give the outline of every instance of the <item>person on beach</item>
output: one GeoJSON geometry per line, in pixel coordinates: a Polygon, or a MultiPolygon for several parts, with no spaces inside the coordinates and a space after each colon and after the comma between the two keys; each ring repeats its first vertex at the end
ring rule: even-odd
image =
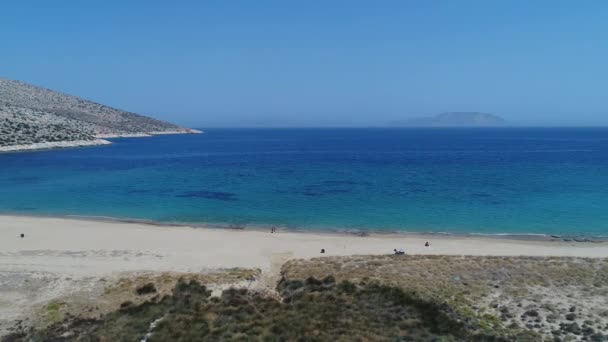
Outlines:
{"type": "Polygon", "coordinates": [[[430,245],[428,241],[425,243],[425,247],[429,247],[430,245]]]}

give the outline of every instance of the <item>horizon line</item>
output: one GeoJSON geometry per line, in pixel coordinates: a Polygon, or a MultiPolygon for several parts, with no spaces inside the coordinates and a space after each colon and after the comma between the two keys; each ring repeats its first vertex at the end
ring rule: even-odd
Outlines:
{"type": "Polygon", "coordinates": [[[189,125],[195,129],[514,129],[537,128],[549,129],[556,128],[584,128],[593,129],[608,128],[608,125],[599,125],[595,126],[589,125],[546,125],[548,126],[542,125],[498,126],[205,126],[189,125]]]}

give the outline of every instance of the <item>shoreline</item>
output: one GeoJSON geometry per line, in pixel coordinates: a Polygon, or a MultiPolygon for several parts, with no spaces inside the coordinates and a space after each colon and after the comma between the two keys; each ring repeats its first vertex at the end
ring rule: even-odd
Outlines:
{"type": "Polygon", "coordinates": [[[267,232],[274,226],[278,232],[287,232],[318,235],[341,236],[374,237],[374,236],[383,237],[391,236],[404,238],[411,237],[442,237],[465,238],[484,238],[500,240],[529,241],[558,241],[580,243],[601,243],[608,242],[608,236],[546,234],[538,233],[495,233],[428,231],[411,231],[391,229],[378,229],[364,230],[343,228],[328,229],[316,228],[299,228],[268,224],[235,224],[216,222],[203,222],[158,221],[146,219],[113,217],[109,216],[97,216],[70,214],[62,215],[21,213],[17,212],[0,213],[0,218],[7,217],[42,218],[59,219],[113,223],[139,224],[160,227],[180,227],[237,231],[267,232]]]}
{"type": "Polygon", "coordinates": [[[16,145],[4,146],[0,146],[0,153],[5,152],[22,152],[44,150],[57,149],[61,148],[82,147],[105,145],[111,144],[111,142],[103,139],[95,138],[97,139],[91,140],[60,141],[54,142],[47,142],[28,144],[16,145]]]}
{"type": "MultiPolygon", "coordinates": [[[[104,217],[11,215],[0,214],[0,224],[4,229],[0,234],[4,241],[13,240],[8,236],[4,236],[7,230],[18,227],[38,233],[48,234],[50,230],[56,229],[80,232],[78,227],[88,227],[88,233],[92,236],[103,234],[109,229],[119,234],[123,228],[125,233],[135,231],[139,233],[154,232],[169,236],[174,233],[202,237],[212,235],[221,240],[230,240],[235,237],[242,238],[244,243],[250,238],[260,238],[264,240],[288,237],[290,242],[297,243],[301,240],[333,243],[354,242],[360,247],[368,242],[372,245],[379,243],[384,246],[392,242],[397,248],[404,242],[417,242],[417,247],[408,249],[414,254],[475,255],[531,255],[597,257],[608,257],[608,240],[596,241],[583,241],[567,240],[544,235],[506,235],[456,234],[413,232],[370,232],[365,234],[343,231],[332,231],[279,229],[273,235],[267,228],[233,228],[211,224],[199,225],[104,217]],[[444,250],[420,248],[426,241],[438,241],[452,244],[454,248],[444,250]],[[513,253],[517,250],[487,248],[489,246],[513,247],[536,246],[541,248],[520,250],[527,253],[513,253]],[[594,249],[604,251],[600,256],[587,252],[594,249]],[[577,254],[567,250],[570,246],[585,253],[577,254]],[[550,247],[552,254],[542,250],[542,247],[550,247]],[[484,248],[472,248],[469,246],[479,246],[480,242],[484,248]]],[[[365,248],[355,248],[343,255],[364,254],[368,251],[372,254],[389,254],[393,249],[387,248],[375,251],[365,246],[365,248]]],[[[0,241],[0,253],[13,245],[4,246],[0,241]]],[[[322,256],[316,251],[310,255],[306,252],[304,256],[322,256]]],[[[275,246],[280,249],[299,246],[275,246]]],[[[53,247],[52,241],[47,247],[53,247]]],[[[72,241],[76,246],[79,241],[72,241]]]]}
{"type": "Polygon", "coordinates": [[[121,138],[131,138],[152,137],[156,135],[190,134],[203,134],[203,131],[193,129],[189,129],[186,131],[177,131],[155,132],[138,133],[118,134],[98,134],[94,135],[95,139],[91,140],[58,141],[54,142],[46,142],[27,144],[3,146],[0,146],[0,153],[7,152],[23,152],[58,149],[64,148],[83,147],[96,146],[112,144],[112,142],[104,139],[121,138]]]}
{"type": "Polygon", "coordinates": [[[152,137],[158,135],[166,135],[189,134],[203,134],[204,132],[199,130],[193,129],[188,129],[181,131],[168,131],[148,132],[134,133],[112,134],[96,134],[95,137],[104,139],[125,138],[135,138],[152,137]]]}
{"type": "Polygon", "coordinates": [[[608,242],[590,243],[567,242],[560,240],[531,240],[501,239],[475,236],[376,234],[361,236],[352,234],[285,231],[276,232],[208,227],[203,229],[192,226],[162,226],[144,223],[42,217],[0,215],[0,273],[16,273],[56,274],[75,279],[97,276],[97,277],[136,272],[165,272],[204,273],[210,270],[238,268],[259,269],[264,276],[279,278],[281,265],[290,260],[334,256],[373,255],[392,255],[394,249],[403,249],[407,255],[564,257],[608,258],[608,242]]]}
{"type": "Polygon", "coordinates": [[[79,147],[84,147],[106,145],[112,144],[109,141],[102,139],[97,138],[92,140],[85,140],[63,141],[53,141],[38,143],[20,145],[0,146],[0,153],[7,152],[25,152],[30,151],[49,150],[62,148],[79,147]]]}

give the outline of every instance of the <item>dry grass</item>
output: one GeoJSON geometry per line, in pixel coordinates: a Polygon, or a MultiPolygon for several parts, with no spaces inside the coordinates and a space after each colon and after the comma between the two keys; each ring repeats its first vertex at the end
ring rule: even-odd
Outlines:
{"type": "Polygon", "coordinates": [[[62,336],[70,333],[75,341],[84,336],[92,336],[89,340],[113,340],[129,336],[142,336],[149,328],[150,323],[162,317],[150,340],[162,340],[169,337],[184,341],[228,339],[259,340],[298,340],[297,336],[308,336],[310,340],[390,340],[399,339],[460,341],[465,340],[488,341],[608,341],[608,259],[513,257],[399,256],[320,257],[312,260],[292,260],[283,265],[276,296],[254,291],[228,289],[229,284],[245,285],[260,277],[260,271],[238,269],[206,274],[132,274],[105,285],[96,298],[60,298],[44,307],[41,316],[49,320],[47,327],[30,333],[19,329],[11,341],[27,340],[28,336],[62,336]],[[209,297],[215,291],[220,297],[209,297]]]}
{"type": "Polygon", "coordinates": [[[261,270],[235,268],[207,273],[160,273],[145,273],[121,277],[117,282],[112,284],[105,289],[102,298],[110,300],[116,305],[128,300],[134,301],[136,303],[145,301],[149,296],[158,295],[162,296],[170,294],[180,278],[187,281],[193,280],[211,287],[215,285],[233,284],[245,281],[252,281],[258,278],[261,270]],[[153,284],[157,292],[146,295],[137,295],[136,289],[148,283],[153,284]]]}
{"type": "Polygon", "coordinates": [[[552,257],[485,257],[425,256],[392,256],[362,256],[319,258],[311,260],[293,260],[283,266],[282,273],[285,279],[302,279],[332,275],[339,281],[346,280],[357,283],[380,283],[398,287],[423,299],[447,304],[456,309],[463,317],[479,321],[481,327],[490,330],[519,327],[542,334],[547,337],[563,339],[595,336],[599,340],[599,335],[608,333],[608,312],[604,308],[608,303],[608,259],[595,259],[552,257]],[[573,306],[575,313],[567,318],[573,306]]]}
{"type": "Polygon", "coordinates": [[[20,330],[32,327],[40,329],[73,317],[77,317],[85,319],[97,319],[126,305],[138,305],[143,303],[155,296],[161,296],[170,295],[179,279],[192,280],[206,284],[211,290],[216,288],[221,292],[223,288],[250,282],[258,278],[261,270],[257,270],[234,268],[236,269],[218,270],[207,273],[131,273],[119,275],[118,278],[108,279],[103,278],[91,279],[85,279],[74,283],[69,295],[65,295],[55,298],[50,302],[33,309],[28,313],[26,321],[18,320],[20,326],[9,330],[20,330]],[[140,293],[136,290],[147,284],[152,284],[154,292],[140,293]]]}
{"type": "MultiPolygon", "coordinates": [[[[322,280],[311,278],[306,280],[282,281],[278,287],[282,300],[245,289],[227,289],[218,297],[211,297],[211,291],[196,281],[179,281],[170,295],[153,297],[138,305],[130,304],[96,319],[75,317],[41,330],[14,334],[6,338],[6,342],[40,341],[137,341],[147,337],[148,341],[219,341],[232,340],[255,341],[429,341],[503,341],[530,340],[527,334],[505,335],[487,334],[469,330],[466,323],[456,320],[444,306],[418,299],[397,288],[375,284],[357,285],[348,282],[336,283],[334,278],[328,277],[322,280]]],[[[146,291],[151,291],[152,286],[146,286],[146,291]]]]}

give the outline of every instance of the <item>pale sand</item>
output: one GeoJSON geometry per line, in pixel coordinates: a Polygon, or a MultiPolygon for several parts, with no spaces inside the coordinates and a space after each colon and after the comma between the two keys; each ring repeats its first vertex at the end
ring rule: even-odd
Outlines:
{"type": "Polygon", "coordinates": [[[377,235],[362,237],[356,235],[291,232],[280,232],[273,234],[269,232],[240,230],[157,226],[148,224],[99,221],[59,218],[0,216],[0,270],[36,270],[78,275],[97,275],[106,273],[132,271],[164,271],[197,272],[207,269],[239,267],[268,269],[274,261],[282,261],[292,258],[308,258],[322,256],[364,254],[390,254],[394,248],[402,248],[409,254],[536,256],[608,257],[608,243],[583,243],[556,241],[513,240],[477,237],[377,235]],[[431,247],[424,247],[425,241],[430,241],[431,247]],[[327,253],[320,254],[322,247],[327,253]],[[18,237],[23,232],[26,238],[18,237]]]}
{"type": "Polygon", "coordinates": [[[260,268],[263,275],[255,282],[246,284],[262,290],[273,291],[280,276],[281,264],[292,258],[307,258],[323,256],[363,254],[391,254],[394,248],[402,248],[409,254],[482,255],[502,255],[608,257],[608,243],[573,243],[558,241],[509,240],[497,238],[374,234],[364,237],[348,234],[332,234],[289,232],[281,231],[274,233],[259,231],[162,226],[149,224],[57,218],[10,216],[0,216],[0,337],[20,318],[30,317],[50,301],[60,298],[96,298],[104,285],[122,277],[132,277],[134,273],[179,272],[205,273],[220,268],[260,268]],[[432,247],[424,247],[425,241],[430,241],[432,247]],[[320,254],[322,247],[327,253],[320,254]]]}

